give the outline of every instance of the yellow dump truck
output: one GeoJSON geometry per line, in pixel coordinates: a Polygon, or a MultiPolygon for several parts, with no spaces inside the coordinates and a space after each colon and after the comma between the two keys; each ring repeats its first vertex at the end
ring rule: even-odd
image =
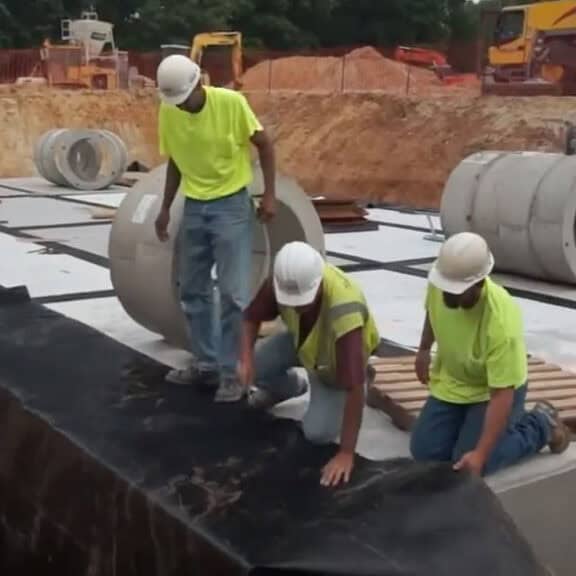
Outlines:
{"type": "Polygon", "coordinates": [[[573,93],[576,86],[576,0],[554,0],[503,8],[498,15],[492,44],[489,49],[489,69],[495,82],[524,82],[537,79],[563,88],[563,93],[573,93]]]}

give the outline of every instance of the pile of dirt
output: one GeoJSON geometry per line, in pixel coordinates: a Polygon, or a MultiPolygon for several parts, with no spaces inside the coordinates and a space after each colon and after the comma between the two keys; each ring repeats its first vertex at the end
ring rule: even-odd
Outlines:
{"type": "Polygon", "coordinates": [[[33,149],[41,135],[52,128],[93,128],[108,129],[118,134],[126,144],[131,160],[137,160],[144,164],[153,166],[159,162],[156,122],[157,99],[154,91],[149,89],[131,93],[124,91],[94,91],[58,90],[49,88],[2,86],[0,90],[0,129],[2,133],[3,149],[0,159],[0,177],[28,176],[34,174],[33,149]]]}
{"type": "Polygon", "coordinates": [[[573,99],[546,97],[516,98],[459,96],[451,98],[407,98],[382,94],[346,94],[342,95],[284,94],[258,95],[250,95],[251,103],[275,138],[279,167],[287,174],[297,179],[310,195],[324,195],[331,198],[355,198],[370,202],[389,202],[418,207],[438,207],[446,180],[451,172],[463,158],[474,152],[484,150],[533,150],[556,151],[561,149],[563,140],[562,120],[573,115],[573,99]]]}
{"type": "MultiPolygon", "coordinates": [[[[253,93],[248,95],[254,109],[275,140],[279,170],[298,180],[310,195],[324,195],[331,198],[355,198],[370,202],[390,202],[420,207],[438,207],[446,179],[459,162],[469,154],[482,150],[560,150],[563,142],[563,120],[573,117],[574,98],[535,97],[523,98],[477,97],[456,91],[449,97],[407,97],[375,92],[352,94],[253,93]]],[[[32,159],[33,149],[38,138],[48,129],[69,127],[106,128],[119,134],[128,146],[130,158],[152,167],[160,162],[157,143],[157,97],[154,90],[98,92],[11,87],[0,89],[0,130],[3,135],[3,152],[0,158],[0,177],[33,175],[35,171],[32,159]]]]}
{"type": "Polygon", "coordinates": [[[398,62],[385,57],[372,47],[364,47],[355,50],[343,57],[296,56],[264,61],[249,69],[243,77],[243,88],[248,91],[274,90],[279,91],[353,92],[358,91],[377,91],[394,94],[407,94],[420,95],[452,89],[443,85],[432,71],[398,62]]]}

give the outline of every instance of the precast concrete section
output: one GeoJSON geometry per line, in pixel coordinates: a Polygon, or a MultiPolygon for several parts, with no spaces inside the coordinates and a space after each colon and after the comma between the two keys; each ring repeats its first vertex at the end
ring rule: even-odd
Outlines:
{"type": "Polygon", "coordinates": [[[126,147],[121,139],[115,134],[106,130],[79,130],[55,129],[44,134],[37,142],[34,152],[34,162],[40,175],[54,184],[81,190],[98,190],[107,188],[118,180],[125,172],[128,161],[128,157],[126,147]]]}
{"type": "MultiPolygon", "coordinates": [[[[185,200],[182,194],[178,194],[172,206],[168,242],[162,243],[157,239],[154,223],[161,205],[164,187],[166,166],[162,165],[151,172],[137,183],[123,201],[116,215],[110,236],[109,249],[112,283],[122,305],[128,314],[138,323],[150,330],[163,336],[168,342],[183,348],[188,348],[186,326],[178,295],[178,241],[180,225],[185,200]]],[[[298,240],[308,243],[324,254],[324,236],[321,223],[313,204],[294,180],[278,174],[276,183],[277,213],[273,221],[265,225],[255,219],[251,276],[253,295],[257,291],[266,277],[271,273],[274,257],[284,244],[298,240]]],[[[249,188],[255,202],[261,197],[263,189],[261,170],[256,166],[254,170],[255,179],[249,188]]]]}
{"type": "Polygon", "coordinates": [[[487,241],[494,255],[497,270],[545,280],[574,284],[576,280],[576,254],[575,235],[576,213],[576,157],[556,153],[489,151],[474,154],[463,160],[451,174],[446,184],[441,203],[441,220],[446,237],[465,231],[478,233],[487,241]]]}

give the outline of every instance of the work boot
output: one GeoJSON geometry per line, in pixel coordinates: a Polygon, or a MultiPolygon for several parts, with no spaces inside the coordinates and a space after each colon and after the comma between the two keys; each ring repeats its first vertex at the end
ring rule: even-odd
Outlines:
{"type": "Polygon", "coordinates": [[[227,375],[222,377],[215,395],[215,402],[220,403],[232,403],[242,400],[246,392],[246,387],[242,385],[242,384],[236,376],[227,375]]]}
{"type": "Polygon", "coordinates": [[[170,383],[178,385],[191,385],[213,393],[219,387],[219,373],[215,370],[201,370],[198,365],[194,364],[182,370],[172,370],[166,375],[165,380],[170,383]]]}
{"type": "Polygon", "coordinates": [[[248,398],[248,406],[255,410],[268,410],[277,405],[292,398],[300,396],[306,392],[308,387],[308,382],[307,378],[298,373],[295,373],[295,378],[297,378],[297,392],[293,395],[287,396],[275,394],[268,390],[261,388],[253,388],[249,391],[248,398]]]}
{"type": "Polygon", "coordinates": [[[533,407],[533,412],[541,414],[546,418],[551,430],[550,438],[548,445],[552,454],[560,454],[567,450],[571,441],[571,433],[567,426],[562,421],[556,408],[549,401],[540,401],[533,407]]]}

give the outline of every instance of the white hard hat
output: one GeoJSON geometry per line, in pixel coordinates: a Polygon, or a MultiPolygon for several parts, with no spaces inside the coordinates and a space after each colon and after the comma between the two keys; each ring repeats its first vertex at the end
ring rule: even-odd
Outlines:
{"type": "Polygon", "coordinates": [[[491,273],[494,267],[494,258],[485,240],[480,236],[474,233],[464,232],[451,237],[443,244],[438,258],[430,271],[428,279],[435,286],[444,292],[457,295],[463,293],[471,287],[485,278],[491,273]]]}
{"type": "Polygon", "coordinates": [[[160,97],[165,103],[176,106],[184,103],[198,84],[201,76],[201,71],[199,66],[188,57],[181,55],[171,55],[162,60],[157,71],[157,84],[160,97]]]}
{"type": "Polygon", "coordinates": [[[314,248],[303,242],[292,242],[285,245],[277,254],[274,265],[274,288],[277,301],[280,305],[292,307],[306,306],[312,303],[317,295],[318,289],[322,281],[325,263],[322,257],[314,248]]]}

